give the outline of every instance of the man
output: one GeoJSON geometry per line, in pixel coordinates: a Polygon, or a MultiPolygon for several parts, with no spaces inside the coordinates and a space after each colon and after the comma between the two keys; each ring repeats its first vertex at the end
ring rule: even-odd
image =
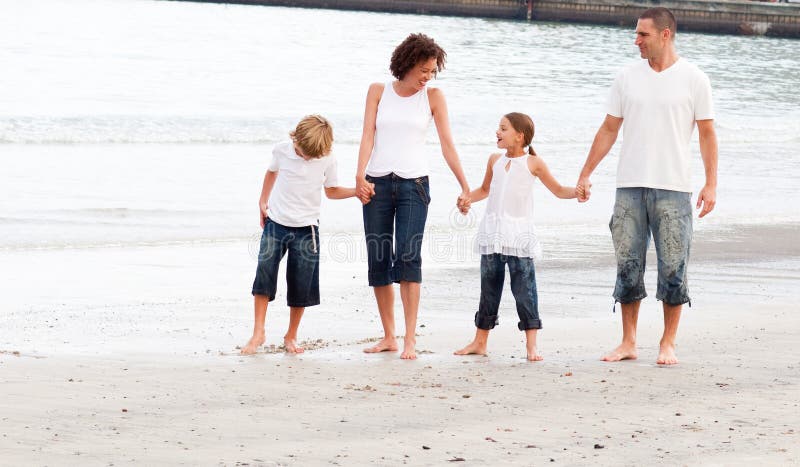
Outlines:
{"type": "Polygon", "coordinates": [[[700,149],[705,170],[705,184],[699,193],[696,204],[702,218],[714,208],[716,199],[718,147],[713,122],[714,114],[709,80],[703,72],[677,54],[674,43],[676,20],[668,9],[659,7],[646,10],[638,19],[635,43],[639,48],[643,60],[626,67],[615,78],[611,90],[605,120],[596,135],[578,180],[579,201],[586,202],[590,195],[590,175],[612,147],[624,122],[622,147],[617,173],[616,203],[610,224],[617,262],[617,278],[614,293],[615,302],[621,302],[623,331],[622,344],[601,358],[610,362],[637,358],[636,329],[641,300],[646,296],[643,280],[647,247],[652,233],[658,259],[658,282],[656,298],[663,302],[664,326],[657,363],[667,365],[676,364],[675,341],[682,305],[690,302],[687,285],[687,271],[692,231],[690,141],[695,124],[698,128],[700,149]]]}

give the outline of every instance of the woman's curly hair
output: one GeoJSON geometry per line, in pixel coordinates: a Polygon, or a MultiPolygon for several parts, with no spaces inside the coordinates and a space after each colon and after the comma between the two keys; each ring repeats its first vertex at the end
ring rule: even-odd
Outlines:
{"type": "Polygon", "coordinates": [[[437,72],[444,69],[446,57],[446,52],[431,38],[421,33],[416,34],[410,34],[400,45],[396,47],[392,55],[390,65],[390,70],[393,76],[398,79],[402,79],[406,74],[420,62],[429,60],[435,57],[437,64],[437,72]]]}

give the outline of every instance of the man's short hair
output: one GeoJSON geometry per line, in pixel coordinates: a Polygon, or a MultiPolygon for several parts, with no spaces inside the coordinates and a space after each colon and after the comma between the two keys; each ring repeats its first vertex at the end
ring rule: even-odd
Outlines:
{"type": "Polygon", "coordinates": [[[332,126],[328,120],[319,115],[308,115],[301,120],[297,125],[295,130],[290,134],[294,142],[306,157],[311,158],[320,158],[326,156],[330,153],[333,141],[333,133],[332,126]]]}
{"type": "Polygon", "coordinates": [[[654,7],[643,12],[639,17],[639,19],[651,19],[658,30],[660,32],[665,29],[669,29],[671,33],[671,37],[674,38],[676,33],[677,26],[677,22],[674,15],[669,9],[662,7],[654,7]]]}

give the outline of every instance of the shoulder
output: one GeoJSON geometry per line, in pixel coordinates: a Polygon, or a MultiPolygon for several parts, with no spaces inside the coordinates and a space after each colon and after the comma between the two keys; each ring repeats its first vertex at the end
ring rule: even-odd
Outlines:
{"type": "Polygon", "coordinates": [[[527,159],[527,163],[528,167],[532,174],[542,167],[546,167],[544,160],[540,156],[536,155],[529,155],[527,159]]]}
{"type": "Polygon", "coordinates": [[[284,140],[274,145],[272,152],[274,156],[285,156],[289,154],[293,149],[293,140],[284,140]]]}
{"type": "Polygon", "coordinates": [[[427,92],[428,98],[430,102],[444,102],[445,100],[444,92],[440,88],[434,87],[427,87],[427,92]]]}
{"type": "Polygon", "coordinates": [[[492,165],[497,162],[497,161],[501,156],[502,158],[502,154],[498,153],[494,153],[490,155],[488,161],[489,164],[492,165]]]}
{"type": "Polygon", "coordinates": [[[687,74],[694,80],[702,82],[709,82],[709,79],[706,73],[700,69],[697,65],[681,57],[680,61],[685,73],[687,74]]]}
{"type": "Polygon", "coordinates": [[[368,99],[375,99],[379,100],[383,93],[385,88],[385,83],[371,83],[368,89],[368,94],[367,92],[368,99]]]}

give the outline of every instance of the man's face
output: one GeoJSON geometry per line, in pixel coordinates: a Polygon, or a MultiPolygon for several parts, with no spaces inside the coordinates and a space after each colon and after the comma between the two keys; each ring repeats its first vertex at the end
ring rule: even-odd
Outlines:
{"type": "Polygon", "coordinates": [[[652,19],[646,18],[644,19],[639,19],[637,23],[635,45],[639,47],[641,57],[647,59],[652,59],[660,56],[666,44],[664,37],[666,30],[662,31],[658,31],[652,19]]]}

